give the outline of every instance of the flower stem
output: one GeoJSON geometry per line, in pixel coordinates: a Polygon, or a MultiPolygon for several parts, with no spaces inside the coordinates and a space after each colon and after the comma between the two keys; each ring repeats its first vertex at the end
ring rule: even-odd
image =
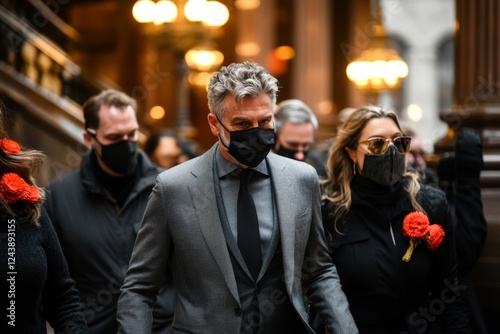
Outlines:
{"type": "Polygon", "coordinates": [[[410,244],[405,253],[402,259],[405,262],[409,262],[410,260],[415,247],[415,244],[413,240],[411,238],[410,240],[410,244]]]}

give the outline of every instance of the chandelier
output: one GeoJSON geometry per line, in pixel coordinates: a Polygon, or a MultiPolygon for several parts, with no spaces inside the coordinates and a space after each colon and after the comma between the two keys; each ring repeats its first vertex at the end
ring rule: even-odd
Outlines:
{"type": "MultiPolygon", "coordinates": [[[[190,84],[196,86],[206,86],[212,72],[220,67],[225,57],[216,47],[214,39],[222,35],[222,27],[229,21],[229,9],[219,1],[195,0],[179,0],[175,1],[165,0],[154,1],[150,0],[137,0],[132,9],[132,14],[135,20],[141,24],[141,29],[157,49],[167,49],[173,51],[177,63],[176,68],[177,92],[176,121],[175,126],[180,134],[190,138],[195,136],[197,130],[192,126],[190,118],[189,97],[190,84]]],[[[164,116],[164,112],[158,113],[155,108],[161,106],[154,106],[149,113],[152,119],[160,119],[164,116]]]]}
{"type": "MultiPolygon", "coordinates": [[[[183,10],[183,15],[189,22],[200,22],[206,26],[222,26],[229,20],[229,12],[226,6],[217,1],[195,0],[184,1],[183,10]]],[[[174,22],[179,17],[179,11],[177,5],[172,1],[166,0],[162,0],[155,2],[151,0],[139,0],[134,4],[133,11],[133,15],[136,20],[141,23],[153,23],[157,25],[174,22]]],[[[178,3],[182,5],[182,0],[178,3]]]]}
{"type": "MultiPolygon", "coordinates": [[[[218,1],[196,0],[179,0],[175,2],[168,0],[161,0],[155,2],[151,0],[137,0],[134,5],[132,11],[133,16],[136,21],[143,24],[143,29],[146,34],[154,39],[157,46],[160,47],[164,46],[178,52],[185,53],[195,47],[197,51],[209,44],[214,45],[211,41],[220,36],[221,32],[221,27],[226,24],[229,18],[229,12],[227,7],[218,1]]],[[[220,66],[220,52],[209,56],[206,52],[204,58],[198,58],[205,63],[199,66],[206,66],[206,61],[213,59],[212,67],[220,66]]],[[[209,48],[204,49],[208,52],[213,51],[209,48]]]]}
{"type": "Polygon", "coordinates": [[[400,87],[402,81],[408,74],[408,67],[395,49],[391,47],[383,24],[380,6],[377,6],[375,12],[375,18],[372,24],[373,37],[367,49],[362,52],[359,57],[355,59],[347,66],[346,73],[349,79],[354,82],[359,89],[367,91],[378,92],[385,90],[391,90],[400,87]]]}

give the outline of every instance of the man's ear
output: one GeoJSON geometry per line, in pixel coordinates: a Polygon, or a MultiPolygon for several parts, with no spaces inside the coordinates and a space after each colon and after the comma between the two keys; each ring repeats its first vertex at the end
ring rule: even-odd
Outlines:
{"type": "Polygon", "coordinates": [[[86,131],[83,132],[83,137],[85,145],[90,149],[92,147],[91,143],[91,139],[92,139],[88,132],[86,131]]]}
{"type": "Polygon", "coordinates": [[[207,118],[210,128],[211,131],[214,136],[219,137],[220,133],[219,128],[219,123],[217,118],[214,113],[209,113],[207,116],[207,118]]]}

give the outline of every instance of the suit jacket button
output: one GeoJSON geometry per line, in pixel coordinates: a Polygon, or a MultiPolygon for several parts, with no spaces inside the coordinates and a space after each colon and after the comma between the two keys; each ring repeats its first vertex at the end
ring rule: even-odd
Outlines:
{"type": "Polygon", "coordinates": [[[235,314],[238,316],[241,316],[241,308],[237,307],[235,310],[235,314]]]}

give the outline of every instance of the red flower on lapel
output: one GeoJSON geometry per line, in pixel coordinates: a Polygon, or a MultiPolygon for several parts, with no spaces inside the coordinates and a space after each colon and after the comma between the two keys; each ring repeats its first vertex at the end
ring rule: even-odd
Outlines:
{"type": "Polygon", "coordinates": [[[427,215],[422,212],[410,212],[404,219],[403,224],[403,235],[409,239],[410,244],[405,253],[402,260],[406,262],[409,262],[415,247],[424,241],[427,243],[428,249],[432,250],[436,250],[441,243],[445,235],[445,233],[441,226],[437,224],[430,225],[427,215]]]}

